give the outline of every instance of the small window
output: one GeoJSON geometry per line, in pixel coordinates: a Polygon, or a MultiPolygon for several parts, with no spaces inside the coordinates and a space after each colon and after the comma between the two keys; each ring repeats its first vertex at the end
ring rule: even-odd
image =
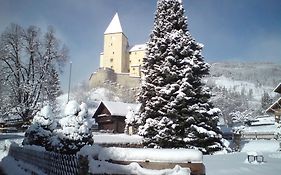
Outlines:
{"type": "Polygon", "coordinates": [[[114,50],[113,53],[114,55],[114,50]]]}
{"type": "Polygon", "coordinates": [[[135,68],[133,68],[133,71],[135,71],[135,68]]]}
{"type": "Polygon", "coordinates": [[[111,57],[110,62],[113,62],[113,58],[112,59],[111,57]]]}

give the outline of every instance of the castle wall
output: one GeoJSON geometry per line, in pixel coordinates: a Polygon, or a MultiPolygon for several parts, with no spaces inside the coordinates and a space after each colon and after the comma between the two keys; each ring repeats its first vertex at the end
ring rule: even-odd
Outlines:
{"type": "Polygon", "coordinates": [[[134,77],[129,75],[131,74],[127,73],[115,73],[114,70],[113,70],[109,68],[99,68],[98,71],[92,74],[89,80],[89,84],[90,88],[101,87],[102,87],[108,82],[116,84],[116,86],[118,86],[121,88],[139,88],[140,84],[140,77],[134,77]]]}
{"type": "Polygon", "coordinates": [[[140,86],[140,77],[134,77],[130,76],[130,74],[128,73],[124,74],[126,73],[122,73],[120,74],[116,74],[116,83],[121,85],[122,86],[126,88],[136,88],[140,86]]]}
{"type": "Polygon", "coordinates": [[[100,86],[104,85],[105,81],[116,82],[116,74],[112,69],[108,68],[99,68],[98,71],[92,74],[89,80],[89,84],[90,88],[98,87],[102,87],[100,86]]]}

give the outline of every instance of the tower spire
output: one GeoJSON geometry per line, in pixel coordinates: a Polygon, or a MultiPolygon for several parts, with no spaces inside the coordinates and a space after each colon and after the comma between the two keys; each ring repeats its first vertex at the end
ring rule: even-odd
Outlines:
{"type": "Polygon", "coordinates": [[[109,25],[104,33],[104,34],[119,33],[123,33],[122,27],[119,19],[118,13],[116,13],[109,25]]]}

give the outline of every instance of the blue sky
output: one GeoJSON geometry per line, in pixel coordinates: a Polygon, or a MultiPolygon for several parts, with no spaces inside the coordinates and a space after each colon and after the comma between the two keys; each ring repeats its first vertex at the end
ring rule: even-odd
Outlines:
{"type": "MultiPolygon", "coordinates": [[[[130,45],[146,43],[153,26],[154,15],[156,8],[156,0],[0,0],[0,33],[11,23],[16,23],[26,27],[30,25],[40,26],[43,31],[50,25],[54,27],[60,40],[67,45],[70,51],[70,59],[73,63],[72,68],[72,86],[80,82],[89,78],[91,73],[97,70],[99,63],[99,55],[103,48],[103,34],[115,13],[118,12],[122,25],[124,31],[129,40],[130,45]]],[[[196,41],[204,44],[203,54],[207,62],[224,61],[267,61],[281,63],[281,0],[183,0],[190,32],[196,41]]],[[[63,89],[66,89],[68,78],[68,67],[66,67],[62,80],[63,89]]]]}

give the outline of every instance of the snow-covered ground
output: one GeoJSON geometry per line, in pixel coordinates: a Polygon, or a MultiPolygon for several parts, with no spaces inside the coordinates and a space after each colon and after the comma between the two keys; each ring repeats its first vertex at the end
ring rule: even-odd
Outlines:
{"type": "Polygon", "coordinates": [[[234,153],[232,154],[220,155],[204,156],[204,160],[203,161],[205,165],[206,169],[206,174],[209,175],[279,175],[281,171],[281,152],[267,152],[262,154],[264,154],[265,162],[263,163],[248,163],[247,158],[247,153],[242,152],[240,153],[234,153]]]}
{"type": "MultiPolygon", "coordinates": [[[[272,140],[254,140],[245,142],[242,148],[241,152],[228,154],[203,156],[203,162],[206,168],[206,174],[211,175],[265,175],[279,175],[281,171],[281,158],[280,145],[280,141],[272,140]],[[260,152],[264,155],[265,161],[262,163],[247,163],[247,151],[256,151],[260,152]]],[[[3,168],[7,173],[8,175],[21,174],[31,174],[30,172],[26,172],[22,170],[19,166],[24,167],[31,166],[25,164],[22,162],[16,162],[13,158],[9,157],[5,157],[7,154],[7,146],[11,143],[6,140],[0,140],[0,161],[4,156],[5,158],[1,164],[3,168]]],[[[117,143],[138,143],[141,141],[141,137],[133,135],[134,136],[130,136],[123,134],[114,134],[98,133],[94,133],[94,139],[96,143],[108,143],[112,142],[117,143]]],[[[188,172],[179,168],[174,170],[169,170],[172,172],[180,172],[180,170],[183,172],[188,172]]],[[[19,143],[23,140],[21,139],[12,139],[18,143],[19,143]]],[[[43,173],[36,169],[36,172],[43,174],[43,173]]],[[[169,156],[167,153],[167,157],[169,156]]]]}

